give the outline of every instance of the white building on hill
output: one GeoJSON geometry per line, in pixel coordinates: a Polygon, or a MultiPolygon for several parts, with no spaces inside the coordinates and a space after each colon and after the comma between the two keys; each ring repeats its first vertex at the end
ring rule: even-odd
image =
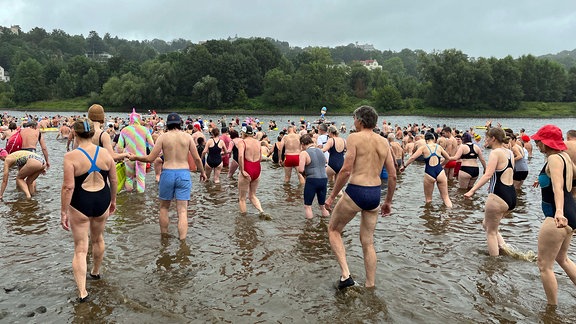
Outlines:
{"type": "Polygon", "coordinates": [[[376,60],[366,60],[364,61],[357,61],[360,63],[368,69],[370,70],[381,69],[383,69],[382,68],[376,60]]]}
{"type": "Polygon", "coordinates": [[[0,82],[9,82],[10,80],[10,79],[9,75],[5,72],[4,68],[0,66],[0,82]]]}

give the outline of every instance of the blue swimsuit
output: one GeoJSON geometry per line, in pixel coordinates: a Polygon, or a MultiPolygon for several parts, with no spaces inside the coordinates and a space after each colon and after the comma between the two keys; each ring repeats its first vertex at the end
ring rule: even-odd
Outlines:
{"type": "Polygon", "coordinates": [[[335,173],[338,174],[342,167],[344,162],[344,154],[346,147],[340,152],[339,153],[336,149],[336,144],[334,138],[332,147],[328,150],[329,154],[328,166],[330,166],[335,173]]]}
{"type": "Polygon", "coordinates": [[[381,190],[380,186],[363,186],[352,184],[348,184],[345,191],[348,196],[353,200],[355,204],[363,210],[371,210],[375,209],[379,206],[380,202],[381,194],[381,190]]]}
{"type": "MultiPolygon", "coordinates": [[[[542,209],[545,216],[554,218],[556,207],[554,199],[554,193],[552,185],[551,178],[546,174],[545,170],[548,163],[546,163],[539,174],[538,178],[541,189],[542,199],[542,209]]],[[[567,189],[566,185],[563,186],[564,196],[564,215],[568,220],[568,224],[572,229],[576,229],[576,203],[571,193],[567,189]]],[[[566,181],[566,163],[563,156],[559,154],[564,163],[564,184],[566,181]]]]}
{"type": "Polygon", "coordinates": [[[434,151],[433,153],[427,143],[426,146],[429,150],[431,154],[426,158],[424,158],[425,164],[425,173],[436,179],[438,176],[443,170],[443,169],[440,163],[439,163],[435,166],[431,166],[429,163],[430,158],[434,156],[438,157],[438,162],[440,161],[440,157],[435,153],[438,147],[437,143],[434,151]]]}

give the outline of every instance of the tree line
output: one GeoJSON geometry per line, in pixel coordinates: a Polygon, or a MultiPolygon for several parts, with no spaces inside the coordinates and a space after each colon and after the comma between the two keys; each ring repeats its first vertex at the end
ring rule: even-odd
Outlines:
{"type": "Polygon", "coordinates": [[[41,28],[13,35],[8,28],[0,28],[0,65],[10,74],[11,82],[0,83],[0,107],[11,107],[44,100],[61,100],[83,97],[90,103],[97,102],[109,107],[140,107],[159,110],[181,107],[191,107],[205,109],[254,109],[272,111],[278,109],[314,113],[323,105],[337,111],[363,104],[374,105],[379,111],[432,106],[456,110],[488,108],[506,110],[517,109],[521,101],[576,102],[576,67],[567,68],[551,59],[527,55],[516,58],[473,58],[456,49],[427,53],[421,50],[383,51],[366,51],[353,44],[331,48],[310,47],[306,48],[290,47],[289,43],[266,38],[210,40],[198,45],[182,39],[167,42],[156,39],[149,41],[130,41],[106,35],[102,38],[93,30],[87,36],[66,34],[63,30],[46,31],[41,28]],[[368,59],[376,60],[383,68],[370,71],[359,62],[368,59]]]}

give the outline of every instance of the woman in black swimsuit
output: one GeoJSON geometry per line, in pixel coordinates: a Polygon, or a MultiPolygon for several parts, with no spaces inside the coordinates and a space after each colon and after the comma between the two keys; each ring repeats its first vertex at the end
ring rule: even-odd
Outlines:
{"type": "Polygon", "coordinates": [[[72,265],[75,279],[78,287],[79,302],[87,301],[88,293],[86,289],[87,265],[86,259],[90,240],[92,246],[93,264],[89,276],[94,279],[100,279],[100,269],[105,249],[103,234],[105,223],[109,215],[115,211],[116,203],[117,180],[115,169],[115,163],[109,152],[92,143],[92,138],[94,134],[94,124],[88,119],[78,118],[73,126],[78,148],[69,152],[64,155],[63,180],[61,199],[61,225],[66,230],[72,230],[74,242],[74,254],[72,265]]]}
{"type": "Polygon", "coordinates": [[[483,222],[483,226],[486,232],[489,256],[498,256],[500,248],[505,247],[505,242],[498,230],[500,222],[504,215],[515,207],[516,203],[516,192],[513,186],[513,153],[503,145],[508,143],[509,139],[502,128],[491,128],[487,131],[485,140],[486,144],[492,148],[484,174],[476,183],[464,196],[470,199],[474,193],[490,180],[489,194],[486,200],[485,207],[485,217],[483,222]]]}
{"type": "Polygon", "coordinates": [[[220,130],[215,127],[210,130],[212,137],[207,143],[202,153],[202,158],[206,157],[206,170],[207,178],[210,179],[211,170],[214,169],[214,183],[220,183],[220,174],[223,167],[223,162],[222,155],[228,153],[225,143],[220,138],[220,130]]]}
{"type": "Polygon", "coordinates": [[[558,305],[558,285],[554,272],[554,260],[560,265],[574,284],[576,284],[576,265],[569,259],[567,254],[576,226],[576,203],[570,191],[572,187],[572,182],[576,177],[576,170],[571,159],[565,151],[567,148],[562,138],[562,131],[554,125],[545,125],[532,138],[541,152],[546,155],[546,162],[534,186],[540,186],[542,193],[542,208],[545,218],[540,229],[538,240],[538,264],[544,289],[547,297],[548,305],[558,305]]]}
{"type": "Polygon", "coordinates": [[[472,188],[480,173],[478,163],[479,159],[484,171],[486,168],[486,163],[483,155],[482,150],[479,146],[472,143],[472,135],[467,132],[462,135],[462,141],[455,155],[449,158],[452,160],[457,160],[461,159],[461,163],[460,172],[458,172],[458,181],[460,189],[468,189],[472,188]]]}

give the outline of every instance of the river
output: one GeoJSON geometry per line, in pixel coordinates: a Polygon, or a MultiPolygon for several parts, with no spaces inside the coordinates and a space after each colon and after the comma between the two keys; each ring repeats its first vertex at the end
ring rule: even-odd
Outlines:
{"type": "MultiPolygon", "coordinates": [[[[561,269],[555,265],[559,286],[559,305],[556,310],[548,309],[536,263],[507,256],[488,257],[482,224],[486,187],[479,190],[472,201],[464,198],[453,182],[449,191],[455,208],[445,209],[435,188],[433,204],[425,206],[422,185],[423,166],[416,163],[399,177],[391,216],[379,219],[375,235],[378,261],[375,290],[357,287],[339,293],[332,286],[339,276],[339,269],[330,249],[326,229],[328,220],[320,218],[318,206],[313,206],[316,218],[305,221],[301,189],[294,176],[290,184],[283,184],[283,170],[264,162],[258,195],[265,210],[274,219],[262,221],[250,203],[247,217],[238,213],[237,181],[223,178],[221,184],[199,183],[197,174],[193,174],[193,192],[189,208],[190,227],[186,243],[180,243],[177,237],[175,211],[171,211],[170,239],[161,239],[159,234],[157,189],[152,171],[147,176],[147,188],[144,194],[118,193],[118,210],[108,221],[105,233],[106,248],[101,281],[88,281],[91,300],[80,305],[74,301],[77,295],[71,264],[73,249],[71,234],[60,227],[60,190],[62,179],[62,157],[65,152],[65,142],[55,140],[56,133],[45,133],[53,167],[38,180],[38,195],[28,201],[16,191],[12,176],[0,209],[0,279],[0,323],[82,323],[86,322],[145,323],[231,322],[236,323],[274,322],[347,323],[351,322],[430,323],[462,322],[467,323],[522,323],[531,322],[572,323],[576,317],[576,289],[561,269]]],[[[501,223],[501,231],[508,244],[521,251],[536,251],[538,230],[542,221],[539,190],[530,187],[543,164],[543,155],[535,149],[527,180],[520,192],[517,207],[501,223]]],[[[361,284],[365,278],[357,217],[346,227],[343,237],[352,274],[361,284]]],[[[412,117],[393,116],[386,119],[392,123],[446,124],[462,129],[486,123],[484,119],[412,117]]],[[[516,131],[523,127],[531,135],[543,124],[553,123],[565,130],[575,127],[575,119],[494,119],[516,131]]],[[[264,123],[273,118],[281,126],[301,116],[260,116],[264,123]]],[[[332,121],[353,124],[350,116],[337,116],[332,121]]],[[[576,254],[573,248],[569,255],[574,261],[576,254]]],[[[271,131],[270,138],[274,141],[277,133],[271,131]]]]}

